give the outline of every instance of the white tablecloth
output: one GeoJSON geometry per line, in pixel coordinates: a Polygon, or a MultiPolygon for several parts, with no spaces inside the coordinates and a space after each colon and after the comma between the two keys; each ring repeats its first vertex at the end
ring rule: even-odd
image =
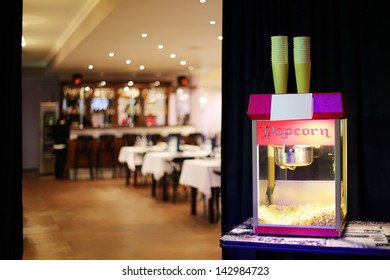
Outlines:
{"type": "Polygon", "coordinates": [[[210,150],[203,150],[199,148],[198,150],[185,150],[181,152],[174,151],[152,152],[147,152],[144,157],[142,166],[141,171],[144,175],[148,174],[152,174],[154,179],[157,180],[161,179],[165,173],[172,173],[172,165],[168,162],[174,158],[181,157],[192,157],[196,158],[208,156],[211,152],[210,150]]]}
{"type": "Polygon", "coordinates": [[[213,172],[214,170],[219,171],[221,170],[221,158],[211,159],[199,159],[185,160],[182,167],[181,174],[179,181],[179,184],[189,186],[196,188],[205,195],[206,199],[211,199],[211,187],[219,187],[221,183],[220,175],[218,175],[213,172]]]}
{"type": "Polygon", "coordinates": [[[165,150],[167,146],[166,143],[163,143],[163,142],[153,146],[125,146],[121,147],[118,157],[118,161],[122,163],[126,163],[128,167],[131,171],[135,171],[136,170],[136,166],[141,166],[143,162],[144,154],[151,151],[161,151],[165,150]]]}

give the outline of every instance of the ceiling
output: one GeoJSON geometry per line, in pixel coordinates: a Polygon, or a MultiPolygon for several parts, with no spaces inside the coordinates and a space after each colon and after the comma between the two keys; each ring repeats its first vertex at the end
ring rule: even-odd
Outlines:
{"type": "Polygon", "coordinates": [[[221,67],[221,41],[217,37],[222,35],[222,0],[209,0],[205,3],[201,3],[197,0],[52,0],[23,0],[23,36],[27,44],[22,51],[23,68],[44,68],[47,75],[58,75],[64,80],[76,73],[82,74],[84,79],[149,79],[157,80],[171,79],[180,75],[190,76],[195,73],[202,75],[219,71],[221,67]],[[149,37],[143,38],[141,33],[147,33],[149,37]],[[158,44],[163,44],[163,49],[157,49],[158,44]],[[186,60],[186,65],[179,64],[181,60],[186,60]],[[131,59],[130,65],[125,63],[126,59],[131,59]],[[176,58],[169,58],[172,53],[176,54],[176,58]],[[215,25],[209,24],[210,20],[215,20],[215,25]],[[114,56],[109,58],[109,52],[114,52],[114,56]],[[93,69],[89,70],[88,65],[93,65],[93,69]],[[144,65],[144,70],[139,69],[140,65],[144,65]]]}

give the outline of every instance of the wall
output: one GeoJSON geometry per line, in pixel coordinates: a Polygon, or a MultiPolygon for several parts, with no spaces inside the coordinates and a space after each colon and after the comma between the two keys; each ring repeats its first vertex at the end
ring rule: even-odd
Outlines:
{"type": "Polygon", "coordinates": [[[23,77],[22,80],[22,142],[23,170],[38,170],[39,166],[39,153],[40,113],[40,103],[47,101],[58,101],[60,92],[60,83],[58,79],[54,78],[45,78],[23,77]]]}
{"type": "Polygon", "coordinates": [[[195,84],[195,89],[191,91],[191,110],[190,123],[194,125],[207,137],[213,137],[215,133],[221,132],[221,121],[222,103],[221,80],[221,69],[205,74],[192,76],[192,84],[195,84]],[[202,104],[198,101],[200,97],[205,97],[206,103],[202,104]]]}

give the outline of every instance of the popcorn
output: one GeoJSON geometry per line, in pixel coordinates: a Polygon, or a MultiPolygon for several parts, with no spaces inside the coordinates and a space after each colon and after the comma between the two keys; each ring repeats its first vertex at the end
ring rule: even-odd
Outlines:
{"type": "Polygon", "coordinates": [[[301,205],[268,205],[270,206],[263,205],[259,206],[258,213],[258,217],[259,223],[264,224],[294,225],[305,226],[335,226],[335,206],[333,205],[327,206],[316,203],[315,204],[301,205]]]}

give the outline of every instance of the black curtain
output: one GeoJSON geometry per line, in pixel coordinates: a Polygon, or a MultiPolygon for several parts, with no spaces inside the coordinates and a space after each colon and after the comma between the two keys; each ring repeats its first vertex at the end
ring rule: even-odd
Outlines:
{"type": "Polygon", "coordinates": [[[0,64],[2,68],[1,82],[2,88],[2,101],[0,113],[1,125],[1,159],[2,163],[0,171],[0,219],[1,223],[0,236],[0,259],[7,260],[17,260],[22,259],[23,251],[22,198],[22,149],[21,100],[21,48],[22,26],[22,14],[23,0],[16,0],[8,3],[8,7],[1,18],[0,28],[2,36],[2,41],[3,53],[0,64]]]}
{"type": "MultiPolygon", "coordinates": [[[[296,36],[310,36],[312,56],[311,92],[343,92],[349,110],[348,123],[348,220],[390,221],[390,151],[389,139],[390,110],[389,71],[390,61],[389,57],[390,23],[385,1],[339,0],[247,0],[241,1],[223,0],[222,85],[222,235],[252,216],[252,201],[251,122],[247,115],[247,108],[250,94],[259,93],[274,93],[271,63],[271,35],[287,35],[289,39],[289,60],[290,64],[288,86],[288,92],[296,92],[292,51],[292,38],[296,36]]],[[[223,249],[223,258],[250,258],[269,257],[251,252],[229,251],[223,249]]],[[[286,256],[276,255],[270,257],[281,258],[286,256]]]]}

